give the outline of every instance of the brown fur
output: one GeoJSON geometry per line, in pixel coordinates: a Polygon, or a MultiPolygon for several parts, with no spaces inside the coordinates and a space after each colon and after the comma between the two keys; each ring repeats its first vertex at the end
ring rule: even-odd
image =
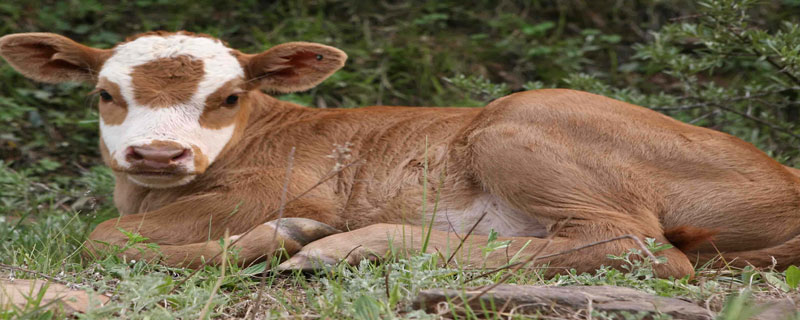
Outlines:
{"type": "Polygon", "coordinates": [[[710,242],[717,233],[717,231],[689,226],[679,226],[664,231],[665,238],[674,246],[683,252],[687,252],[698,247],[699,245],[710,242]]]}
{"type": "MultiPolygon", "coordinates": [[[[286,206],[283,216],[309,218],[349,232],[324,237],[300,248],[292,245],[290,253],[299,250],[283,267],[305,267],[313,257],[330,262],[345,258],[349,261],[398,249],[421,250],[421,211],[430,216],[435,206],[452,221],[468,221],[476,209],[501,208],[482,223],[499,223],[512,217],[527,229],[501,235],[500,240],[512,240],[508,252],[524,257],[542,249],[540,263],[549,263],[551,274],[570,268],[589,273],[602,265],[618,266],[606,257],[638,246],[631,240],[606,243],[572,254],[554,255],[564,250],[626,234],[672,243],[677,247],[660,252],[669,262],[656,266],[659,277],[692,275],[694,264],[710,260],[721,250],[726,261],[765,267],[777,259],[780,267],[800,263],[800,182],[797,169],[784,167],[751,145],[730,135],[682,123],[653,111],[597,95],[571,90],[547,89],[514,94],[494,101],[482,109],[381,107],[353,109],[312,109],[277,100],[254,89],[242,94],[235,136],[206,171],[189,184],[169,189],[150,189],[132,184],[122,172],[117,172],[115,203],[124,216],[101,223],[90,236],[90,248],[97,241],[121,245],[128,241],[118,228],[139,233],[160,245],[169,265],[191,265],[220,251],[218,246],[205,241],[222,237],[227,231],[235,235],[258,225],[253,241],[243,241],[242,263],[253,261],[273,252],[277,244],[263,238],[274,229],[261,225],[277,218],[290,150],[296,148],[288,194],[289,199],[310,189],[336,166],[336,157],[329,157],[334,144],[350,143],[351,157],[360,161],[286,206]]],[[[249,83],[257,82],[275,90],[304,88],[319,82],[341,65],[344,55],[335,64],[317,65],[307,52],[320,52],[315,45],[293,44],[255,55],[241,55],[249,83]]],[[[505,250],[491,253],[486,260],[475,247],[486,244],[487,235],[472,234],[456,257],[458,263],[474,266],[500,266],[508,262],[505,250]]],[[[461,240],[448,228],[432,230],[428,251],[449,255],[461,240]]],[[[244,83],[240,90],[252,89],[244,83]]]]}
{"type": "Polygon", "coordinates": [[[213,93],[206,99],[203,113],[201,114],[200,121],[201,126],[211,129],[219,129],[233,124],[238,118],[240,106],[239,103],[229,107],[225,102],[228,96],[236,92],[236,88],[241,87],[242,81],[238,79],[229,81],[213,93]]]}
{"type": "Polygon", "coordinates": [[[113,51],[88,47],[77,43],[65,37],[49,33],[27,33],[6,35],[0,38],[0,55],[17,70],[27,77],[43,82],[54,83],[69,81],[96,81],[97,74],[103,64],[111,55],[113,51]]]}
{"type": "Polygon", "coordinates": [[[99,139],[99,148],[101,155],[101,157],[105,164],[110,168],[115,171],[118,171],[123,170],[119,165],[115,159],[111,157],[108,149],[102,139],[99,139]]]}
{"type": "Polygon", "coordinates": [[[260,54],[248,54],[236,53],[245,71],[247,79],[251,81],[251,86],[247,89],[255,89],[259,88],[276,92],[286,93],[310,89],[318,84],[344,65],[347,55],[339,49],[314,43],[302,42],[291,42],[278,45],[260,54]]]}
{"type": "MultiPolygon", "coordinates": [[[[252,91],[247,95],[253,111],[242,139],[229,148],[197,181],[175,190],[127,192],[126,200],[148,208],[146,215],[129,215],[119,220],[133,227],[145,220],[198,221],[237,209],[236,220],[211,224],[211,234],[216,238],[227,228],[241,232],[248,226],[275,219],[261,214],[277,208],[289,147],[298,147],[290,194],[302,192],[329,171],[335,161],[327,157],[333,143],[352,142],[353,157],[366,159],[365,165],[345,170],[343,177],[322,185],[286,210],[286,215],[311,218],[353,232],[324,238],[303,248],[298,258],[316,249],[330,253],[346,252],[358,245],[378,253],[389,247],[386,234],[403,235],[392,223],[416,223],[421,205],[421,166],[427,136],[430,195],[442,170],[448,171],[440,202],[465,203],[484,191],[495,194],[553,230],[556,223],[569,219],[545,254],[624,234],[655,238],[664,244],[674,239],[678,248],[689,250],[691,245],[708,238],[708,230],[719,230],[717,246],[732,255],[751,241],[738,236],[750,232],[754,223],[773,232],[746,235],[765,243],[796,237],[798,228],[793,216],[780,213],[796,206],[795,201],[798,180],[788,170],[728,135],[686,125],[656,113],[596,95],[566,90],[540,90],[503,98],[482,109],[461,109],[378,107],[350,110],[315,110],[292,105],[252,91]],[[226,194],[227,209],[221,209],[218,199],[205,205],[193,200],[192,219],[174,215],[187,209],[172,201],[194,194],[205,194],[213,190],[226,194]],[[728,169],[743,158],[750,163],[753,183],[767,188],[749,188],[750,197],[729,198],[743,171],[728,169]],[[702,133],[715,148],[679,151],[688,146],[680,132],[702,133]],[[709,175],[717,177],[715,184],[722,184],[713,197],[694,200],[709,175]],[[594,137],[593,130],[611,130],[622,142],[594,137]],[[689,175],[690,163],[715,173],[689,175]],[[766,199],[768,193],[773,196],[761,211],[753,199],[766,199]],[[754,214],[771,214],[769,221],[747,218],[754,214]],[[540,122],[517,129],[512,123],[540,122]],[[719,148],[738,155],[719,156],[719,148]],[[700,158],[703,152],[714,152],[714,157],[700,158]],[[795,182],[774,184],[782,178],[795,182]],[[717,214],[719,208],[728,208],[724,215],[717,214]],[[636,165],[627,159],[638,159],[636,165]]],[[[604,256],[636,246],[630,241],[618,241],[576,254],[546,260],[553,266],[589,271],[601,264],[613,263],[604,256]]],[[[659,268],[661,276],[691,274],[693,262],[677,248],[663,252],[671,262],[659,268]]],[[[453,233],[434,231],[430,247],[447,253],[458,241],[453,233]]],[[[532,237],[503,237],[512,241],[512,252],[532,240],[526,251],[532,252],[545,241],[532,237]]],[[[170,235],[168,240],[189,243],[205,236],[199,231],[170,235]]],[[[462,262],[478,265],[483,263],[481,255],[470,256],[467,250],[459,255],[462,262]]],[[[486,241],[485,235],[472,235],[467,244],[477,246],[486,241]]],[[[502,265],[506,258],[498,253],[487,265],[502,265]]],[[[698,243],[700,252],[713,252],[707,245],[698,243]]],[[[405,232],[419,236],[421,230],[408,227],[405,232]]],[[[148,233],[147,224],[138,230],[148,233]]],[[[408,245],[418,249],[419,242],[408,245]]],[[[123,189],[132,188],[122,181],[123,189]]]]}
{"type": "Polygon", "coordinates": [[[169,107],[188,102],[196,91],[199,84],[205,72],[203,62],[188,56],[179,56],[168,58],[162,58],[134,67],[131,76],[135,101],[140,105],[158,108],[169,107]]]}
{"type": "Polygon", "coordinates": [[[194,146],[192,148],[194,155],[194,164],[195,170],[194,174],[200,174],[204,173],[207,168],[209,164],[208,157],[204,154],[202,152],[198,147],[194,146]]]}
{"type": "Polygon", "coordinates": [[[98,89],[106,90],[111,95],[113,99],[111,102],[106,102],[101,99],[98,105],[99,113],[103,121],[108,125],[118,125],[124,122],[127,115],[128,106],[122,95],[119,87],[117,84],[110,81],[105,78],[100,78],[97,85],[98,89]]]}

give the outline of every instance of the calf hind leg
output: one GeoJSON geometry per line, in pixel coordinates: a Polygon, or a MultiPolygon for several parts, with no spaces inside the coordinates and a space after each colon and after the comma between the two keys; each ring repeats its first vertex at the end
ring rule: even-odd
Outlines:
{"type": "MultiPolygon", "coordinates": [[[[569,142],[572,138],[559,131],[542,131],[534,124],[525,122],[536,117],[517,109],[524,115],[500,120],[487,127],[466,132],[463,140],[455,144],[456,159],[467,159],[460,164],[469,169],[472,180],[478,183],[480,188],[503,200],[518,211],[546,226],[554,240],[544,254],[553,254],[590,243],[630,234],[640,239],[653,238],[662,243],[669,243],[652,206],[657,194],[646,182],[645,177],[640,177],[623,162],[589,144],[569,142]]],[[[607,254],[619,254],[637,246],[632,240],[620,240],[591,247],[579,252],[550,259],[551,265],[585,271],[614,263],[606,258],[607,254]]],[[[681,276],[693,273],[693,268],[687,257],[677,249],[669,249],[660,253],[669,259],[666,263],[656,267],[661,276],[681,276]]],[[[498,107],[499,113],[515,111],[512,101],[498,107]]]]}
{"type": "MultiPolygon", "coordinates": [[[[591,236],[591,233],[584,233],[586,238],[570,238],[558,236],[551,240],[531,237],[499,237],[498,241],[510,241],[508,249],[496,250],[486,254],[480,249],[486,246],[488,239],[486,235],[471,235],[462,241],[458,236],[453,233],[432,229],[426,252],[443,256],[440,262],[446,262],[452,254],[454,263],[466,268],[494,268],[501,267],[513,262],[520,262],[535,254],[540,258],[535,260],[535,264],[549,264],[546,275],[551,276],[574,268],[578,273],[593,272],[602,266],[620,267],[621,262],[607,258],[609,254],[618,255],[634,248],[641,248],[633,240],[625,238],[596,245],[574,252],[569,251],[600,240],[614,237],[607,234],[591,236]]],[[[376,224],[359,229],[322,238],[305,246],[288,260],[280,265],[279,269],[290,270],[312,270],[325,265],[333,265],[343,261],[354,265],[363,258],[382,257],[391,252],[401,256],[422,251],[422,246],[428,230],[417,226],[389,224],[376,224]]],[[[675,248],[656,253],[667,258],[667,263],[655,265],[655,271],[659,277],[674,277],[678,278],[693,274],[693,268],[687,257],[675,248]]],[[[594,230],[601,229],[600,224],[595,224],[588,228],[594,230]]],[[[621,231],[614,234],[625,235],[621,231]]],[[[572,236],[579,235],[573,231],[572,236]]]]}
{"type": "Polygon", "coordinates": [[[704,264],[713,261],[713,266],[718,267],[724,267],[731,266],[740,268],[750,265],[760,268],[765,268],[774,267],[779,270],[783,270],[792,265],[800,266],[800,236],[797,236],[781,244],[771,247],[762,249],[732,252],[713,253],[705,252],[693,254],[687,254],[691,257],[697,257],[698,264],[704,264]]]}

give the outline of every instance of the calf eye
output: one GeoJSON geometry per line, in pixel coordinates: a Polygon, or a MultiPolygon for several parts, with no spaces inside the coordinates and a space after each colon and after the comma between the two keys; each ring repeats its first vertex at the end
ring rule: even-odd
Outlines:
{"type": "Polygon", "coordinates": [[[99,94],[101,98],[104,102],[110,102],[114,99],[113,98],[107,91],[103,90],[101,90],[99,94]]]}
{"type": "Polygon", "coordinates": [[[229,95],[225,100],[225,104],[228,106],[233,106],[237,103],[239,98],[238,95],[229,95]]]}

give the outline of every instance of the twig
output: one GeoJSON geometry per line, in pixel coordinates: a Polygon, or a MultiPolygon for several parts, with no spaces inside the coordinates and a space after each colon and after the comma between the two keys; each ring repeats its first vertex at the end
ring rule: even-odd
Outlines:
{"type": "Polygon", "coordinates": [[[364,245],[359,244],[353,248],[339,261],[337,263],[334,267],[338,267],[341,263],[345,262],[354,251],[362,247],[364,245]]]}
{"type": "Polygon", "coordinates": [[[656,107],[650,108],[651,110],[660,111],[680,111],[694,109],[703,108],[708,107],[710,103],[705,102],[703,103],[699,103],[693,104],[683,105],[672,107],[656,107]]]}
{"type": "Polygon", "coordinates": [[[711,111],[704,114],[699,117],[695,118],[690,121],[689,121],[686,123],[693,124],[694,124],[702,120],[707,118],[715,113],[715,111],[711,111]]]}
{"type": "Polygon", "coordinates": [[[390,300],[391,298],[389,286],[389,277],[392,270],[391,266],[392,265],[387,263],[386,265],[387,267],[385,273],[385,280],[384,278],[386,293],[387,300],[390,300]]]}
{"type": "Polygon", "coordinates": [[[794,90],[800,90],[800,87],[790,87],[774,91],[764,92],[758,94],[741,96],[717,102],[710,101],[673,107],[661,107],[651,108],[651,110],[660,111],[678,111],[699,108],[714,107],[729,112],[733,113],[771,128],[771,129],[785,133],[795,138],[800,139],[800,135],[796,134],[791,130],[765,120],[723,105],[724,103],[728,103],[757,98],[773,94],[794,90]]]}
{"type": "Polygon", "coordinates": [[[782,66],[779,64],[771,57],[764,55],[766,57],[766,61],[780,72],[790,78],[794,83],[799,84],[800,84],[800,79],[793,74],[788,71],[788,67],[782,66]]]}
{"type": "MultiPolygon", "coordinates": [[[[343,166],[337,170],[333,170],[327,175],[322,178],[316,183],[300,194],[286,201],[286,205],[301,198],[316,188],[337,175],[338,171],[344,170],[350,167],[361,163],[363,157],[343,166]]],[[[206,266],[223,253],[219,252],[210,259],[207,260],[197,267],[193,272],[183,279],[175,284],[168,294],[172,294],[182,285],[206,266]]],[[[238,238],[231,242],[230,246],[234,246],[236,244],[247,235],[258,227],[261,224],[256,224],[242,234],[238,238]]],[[[271,216],[279,211],[279,209],[275,209],[266,214],[267,216],[271,216]]]]}
{"type": "Polygon", "coordinates": [[[70,285],[71,283],[67,281],[61,280],[51,276],[44,274],[40,272],[19,267],[0,263],[0,268],[32,274],[43,278],[51,281],[66,285],[70,285]]]}
{"type": "Polygon", "coordinates": [[[455,229],[452,222],[449,218],[448,210],[446,208],[445,212],[446,222],[447,220],[449,227],[450,225],[450,230],[452,230],[456,237],[461,241],[463,241],[463,239],[458,233],[455,229]]]}
{"type": "Polygon", "coordinates": [[[690,15],[682,16],[671,18],[669,20],[670,22],[694,19],[706,16],[706,14],[694,14],[690,15]]]}
{"type": "Polygon", "coordinates": [[[726,107],[716,103],[709,103],[718,108],[741,116],[761,124],[769,127],[774,130],[778,131],[783,132],[795,138],[800,139],[800,135],[797,134],[788,129],[784,128],[772,123],[757,117],[755,117],[746,113],[741,112],[731,108],[726,107]]]}
{"type": "Polygon", "coordinates": [[[205,305],[204,306],[198,319],[202,320],[205,319],[208,312],[211,304],[216,293],[219,289],[225,277],[225,273],[227,260],[227,253],[229,246],[229,238],[228,231],[226,230],[223,241],[221,273],[217,280],[205,305]]]}
{"type": "MultiPolygon", "coordinates": [[[[279,212],[274,231],[273,236],[270,242],[275,244],[277,239],[278,233],[284,213],[285,209],[287,195],[292,172],[295,152],[296,148],[292,147],[289,153],[284,183],[281,195],[279,208],[279,212]]],[[[262,276],[260,280],[259,288],[256,299],[256,306],[252,316],[255,317],[255,315],[260,313],[261,309],[262,293],[265,291],[267,274],[268,270],[266,262],[265,267],[262,272],[262,276]]]]}
{"type": "Polygon", "coordinates": [[[434,249],[436,252],[438,256],[441,261],[445,261],[446,259],[438,248],[434,247],[434,249]]]}
{"type": "Polygon", "coordinates": [[[678,111],[685,110],[708,107],[716,103],[725,103],[734,102],[767,96],[788,91],[795,91],[800,90],[800,87],[788,87],[780,89],[753,94],[748,94],[741,96],[734,97],[718,102],[703,102],[692,104],[683,105],[672,107],[655,107],[649,109],[659,111],[678,111]]]}
{"type": "MultiPolygon", "coordinates": [[[[466,235],[461,240],[456,248],[447,260],[445,266],[450,264],[450,263],[457,253],[462,247],[465,242],[474,231],[477,226],[483,219],[488,213],[487,208],[489,203],[487,201],[484,206],[482,215],[479,218],[472,226],[466,235]]],[[[451,228],[455,229],[451,224],[451,228]]]]}

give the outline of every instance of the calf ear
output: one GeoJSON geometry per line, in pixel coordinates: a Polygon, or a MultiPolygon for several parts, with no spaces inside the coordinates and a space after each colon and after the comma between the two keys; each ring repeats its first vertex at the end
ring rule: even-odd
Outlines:
{"type": "Polygon", "coordinates": [[[112,50],[97,49],[85,46],[60,35],[49,33],[21,33],[7,35],[0,38],[0,54],[12,67],[25,76],[38,81],[50,83],[71,82],[95,82],[99,71],[106,59],[111,56],[112,50]]]}
{"type": "Polygon", "coordinates": [[[285,93],[307,90],[317,85],[343,66],[348,56],[344,52],[336,48],[315,43],[301,42],[291,42],[278,45],[262,53],[253,55],[241,54],[239,58],[245,71],[248,82],[253,84],[257,87],[270,91],[285,93]]]}

